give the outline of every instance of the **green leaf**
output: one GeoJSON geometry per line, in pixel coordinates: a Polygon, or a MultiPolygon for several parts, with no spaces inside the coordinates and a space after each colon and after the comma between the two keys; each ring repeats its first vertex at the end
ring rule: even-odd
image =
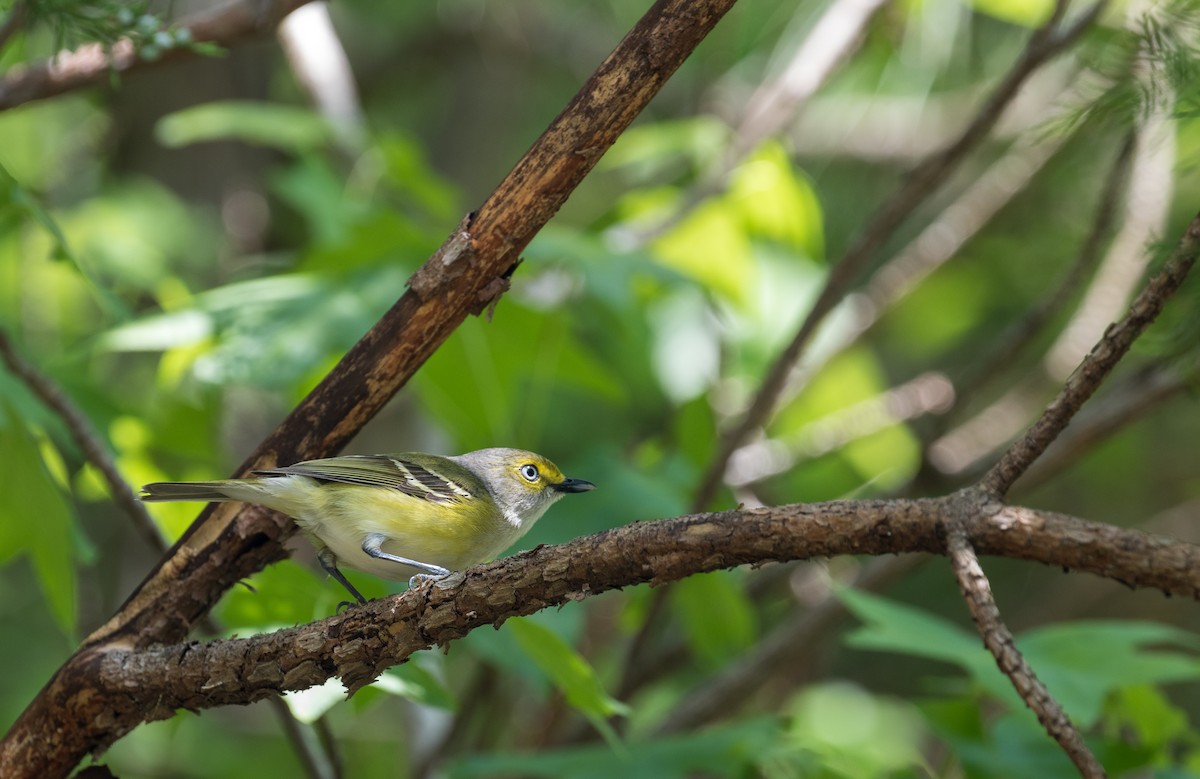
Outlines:
{"type": "Polygon", "coordinates": [[[776,241],[812,259],[820,259],[824,253],[823,218],[819,200],[807,179],[797,173],[782,146],[776,140],[765,144],[736,169],[731,181],[727,197],[739,212],[750,233],[776,241]]]}
{"type": "Polygon", "coordinates": [[[757,622],[753,607],[743,591],[737,574],[730,571],[716,571],[711,573],[691,576],[677,583],[671,590],[672,603],[682,617],[692,649],[701,660],[712,669],[750,648],[757,634],[757,622]]]}
{"type": "Polygon", "coordinates": [[[514,618],[506,623],[517,643],[528,658],[549,677],[556,687],[562,692],[568,703],[599,727],[610,717],[628,715],[628,706],[608,696],[591,665],[555,633],[537,622],[523,618],[514,618]]]}
{"type": "Polygon", "coordinates": [[[922,766],[921,745],[925,738],[925,729],[919,712],[913,705],[873,695],[850,684],[836,682],[807,688],[791,701],[788,708],[791,715],[786,741],[773,751],[768,777],[806,775],[819,765],[819,775],[863,779],[870,777],[892,777],[907,769],[917,769],[922,766]]]}
{"type": "Polygon", "coordinates": [[[729,126],[707,115],[693,118],[634,126],[623,133],[599,164],[601,170],[623,169],[624,173],[637,179],[646,180],[659,178],[667,168],[678,167],[681,161],[690,168],[705,167],[726,151],[729,135],[729,126]]]}
{"type": "Polygon", "coordinates": [[[653,245],[654,253],[659,261],[699,282],[710,291],[726,298],[736,305],[743,306],[748,303],[757,278],[751,243],[740,214],[724,199],[706,201],[693,210],[670,230],[657,239],[653,245]]]}
{"type": "Polygon", "coordinates": [[[973,777],[1003,779],[1010,777],[1044,778],[1073,776],[1077,773],[1061,748],[1051,739],[1026,709],[999,718],[992,724],[987,738],[982,741],[966,741],[945,735],[955,754],[969,770],[965,775],[973,777]]]}
{"type": "Polygon", "coordinates": [[[291,152],[301,152],[320,148],[330,139],[331,133],[327,123],[311,109],[277,104],[246,101],[218,101],[188,108],[163,117],[156,126],[155,133],[159,142],[168,147],[175,148],[206,141],[235,139],[250,143],[291,152]]]}
{"type": "Polygon", "coordinates": [[[853,589],[839,588],[835,592],[844,605],[867,625],[848,634],[846,643],[856,648],[892,651],[942,661],[963,667],[975,674],[995,665],[992,656],[982,647],[979,635],[926,612],[853,589]]]}
{"type": "Polygon", "coordinates": [[[504,444],[536,449],[549,429],[561,429],[561,419],[550,411],[547,403],[569,391],[579,394],[578,408],[600,401],[616,402],[625,398],[626,390],[591,352],[590,348],[574,339],[563,311],[536,311],[505,298],[490,323],[482,319],[469,319],[441,346],[414,379],[423,404],[444,425],[464,450],[504,444]]]}
{"type": "Polygon", "coordinates": [[[1167,645],[1183,646],[1195,651],[1200,645],[1200,638],[1191,633],[1163,624],[1129,621],[1114,622],[1086,621],[1053,626],[1030,632],[1018,639],[1018,646],[1047,687],[1076,721],[1085,728],[1092,726],[1100,717],[1106,697],[1111,693],[1130,686],[1200,680],[1200,658],[1166,649],[1167,645]]]}
{"type": "Polygon", "coordinates": [[[1194,750],[1200,740],[1200,736],[1191,725],[1187,712],[1170,701],[1164,693],[1149,685],[1137,685],[1122,689],[1109,696],[1105,704],[1104,727],[1109,739],[1131,741],[1158,751],[1166,758],[1174,742],[1190,742],[1194,750]]]}
{"type": "MultiPolygon", "coordinates": [[[[1186,681],[1200,678],[1200,659],[1174,651],[1145,647],[1172,644],[1194,648],[1200,645],[1200,638],[1170,626],[1150,622],[1075,622],[1029,632],[1018,639],[1017,644],[1032,668],[1074,721],[1089,728],[1099,719],[1105,698],[1114,691],[1133,685],[1186,681]]],[[[858,591],[840,589],[838,596],[867,626],[849,635],[846,642],[855,647],[893,651],[948,662],[964,668],[980,686],[1015,710],[1025,711],[1008,678],[999,672],[991,655],[981,647],[979,636],[932,615],[858,591]]]]}
{"type": "Polygon", "coordinates": [[[1032,28],[1042,25],[1049,17],[1053,9],[1054,3],[1050,0],[971,0],[970,4],[979,12],[993,16],[998,19],[1032,28]]]}
{"type": "Polygon", "coordinates": [[[7,561],[20,552],[28,555],[55,620],[67,635],[73,634],[76,614],[76,580],[74,564],[73,514],[69,504],[44,464],[37,443],[20,422],[12,407],[3,402],[0,406],[5,421],[0,429],[0,450],[5,454],[5,465],[0,470],[0,561],[7,561]]]}

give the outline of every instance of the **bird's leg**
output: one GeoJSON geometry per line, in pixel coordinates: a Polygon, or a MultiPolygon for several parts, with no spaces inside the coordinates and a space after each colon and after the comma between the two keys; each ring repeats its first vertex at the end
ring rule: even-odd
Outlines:
{"type": "MultiPolygon", "coordinates": [[[[345,588],[356,599],[359,604],[365,604],[367,600],[361,594],[345,577],[336,566],[337,559],[333,552],[327,547],[321,547],[317,553],[317,559],[322,568],[345,588]]],[[[340,612],[343,605],[354,605],[347,602],[341,602],[337,608],[340,612]]]]}
{"type": "Polygon", "coordinates": [[[387,537],[381,534],[369,534],[365,539],[362,545],[363,552],[372,557],[397,563],[420,569],[423,573],[417,574],[410,578],[409,583],[410,590],[427,580],[441,578],[449,574],[450,570],[443,567],[418,561],[384,552],[380,549],[387,537]]]}

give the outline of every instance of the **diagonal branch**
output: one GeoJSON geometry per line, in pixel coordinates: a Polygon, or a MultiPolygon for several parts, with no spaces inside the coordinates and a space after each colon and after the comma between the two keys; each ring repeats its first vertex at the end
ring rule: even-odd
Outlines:
{"type": "MultiPolygon", "coordinates": [[[[475,214],[468,216],[442,247],[409,281],[410,289],[239,468],[238,473],[335,452],[373,416],[468,315],[481,313],[500,298],[525,246],[558,209],[604,153],[733,4],[734,0],[658,0],[618,45],[475,214]]],[[[71,697],[70,684],[93,673],[92,659],[116,646],[135,648],[182,640],[195,622],[233,583],[285,555],[281,543],[296,530],[292,520],[260,508],[225,505],[204,512],[110,621],[92,634],[27,708],[0,746],[0,774],[9,775],[4,766],[38,766],[29,775],[52,777],[65,774],[88,752],[121,736],[132,724],[105,715],[92,721],[62,720],[60,695],[71,697]]],[[[98,701],[101,706],[118,705],[116,700],[98,701]]]]}
{"type": "Polygon", "coordinates": [[[1102,338],[1074,371],[1059,394],[1022,438],[1014,443],[984,477],[980,484],[985,490],[998,497],[1005,495],[1017,480],[1066,427],[1081,407],[1092,395],[1142,332],[1152,323],[1173,293],[1180,287],[1200,252],[1200,214],[1191,222],[1163,268],[1153,277],[1134,301],[1126,317],[1109,327],[1102,338]]]}
{"type": "Polygon", "coordinates": [[[1021,479],[1020,489],[1026,493],[1056,476],[1113,436],[1193,387],[1197,375],[1170,364],[1152,363],[1131,374],[1111,383],[1105,395],[1077,416],[1075,424],[1064,430],[1021,479]]]}
{"type": "Polygon", "coordinates": [[[1037,717],[1049,735],[1055,739],[1086,779],[1099,779],[1108,775],[1083,741],[1082,737],[1060,705],[1051,695],[1016,646],[1014,637],[1003,621],[986,576],[963,528],[958,526],[950,526],[947,542],[948,552],[955,575],[972,616],[987,648],[992,653],[1000,670],[1009,678],[1017,692],[1037,717]]]}
{"type": "MultiPolygon", "coordinates": [[[[558,209],[601,156],[732,4],[734,0],[660,0],[624,39],[473,216],[466,219],[441,249],[409,280],[410,289],[238,469],[238,474],[325,455],[340,448],[376,413],[469,314],[480,312],[500,297],[524,247],[558,209]]],[[[264,510],[225,504],[204,512],[113,620],[89,637],[87,644],[125,637],[139,645],[181,639],[190,625],[234,582],[284,556],[281,543],[296,530],[290,519],[264,510]]]]}
{"type": "Polygon", "coordinates": [[[1105,0],[1099,0],[1070,27],[1061,32],[1056,29],[1066,3],[1059,2],[1049,22],[1034,33],[1020,58],[955,141],[942,151],[928,158],[909,173],[904,182],[876,211],[859,237],[832,269],[824,287],[793,338],[772,366],[749,407],[737,425],[725,435],[716,456],[702,479],[693,507],[697,509],[707,506],[717,493],[730,457],[771,415],[792,371],[819,325],[854,283],[874,255],[892,234],[965,158],[968,152],[986,136],[1029,76],[1041,66],[1074,43],[1106,5],[1105,0]]]}

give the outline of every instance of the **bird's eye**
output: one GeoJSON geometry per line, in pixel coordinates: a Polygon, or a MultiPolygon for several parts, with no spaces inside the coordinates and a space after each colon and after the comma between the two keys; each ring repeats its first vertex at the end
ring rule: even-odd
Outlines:
{"type": "Polygon", "coordinates": [[[536,482],[539,477],[539,472],[537,467],[532,464],[524,464],[519,470],[520,474],[529,482],[536,482]]]}

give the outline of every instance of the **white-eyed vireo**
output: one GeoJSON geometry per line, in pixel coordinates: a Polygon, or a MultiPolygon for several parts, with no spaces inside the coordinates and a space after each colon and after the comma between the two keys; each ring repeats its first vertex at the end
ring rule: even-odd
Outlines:
{"type": "Polygon", "coordinates": [[[410,579],[410,586],[424,579],[440,577],[495,557],[528,531],[544,512],[564,494],[589,491],[596,486],[587,481],[565,477],[553,463],[536,453],[508,448],[490,448],[450,457],[418,453],[340,456],[255,472],[254,478],[201,482],[164,482],[145,485],[141,498],[146,501],[241,501],[265,506],[291,516],[313,541],[321,566],[362,604],[367,601],[336,567],[339,562],[388,580],[410,579]]]}

